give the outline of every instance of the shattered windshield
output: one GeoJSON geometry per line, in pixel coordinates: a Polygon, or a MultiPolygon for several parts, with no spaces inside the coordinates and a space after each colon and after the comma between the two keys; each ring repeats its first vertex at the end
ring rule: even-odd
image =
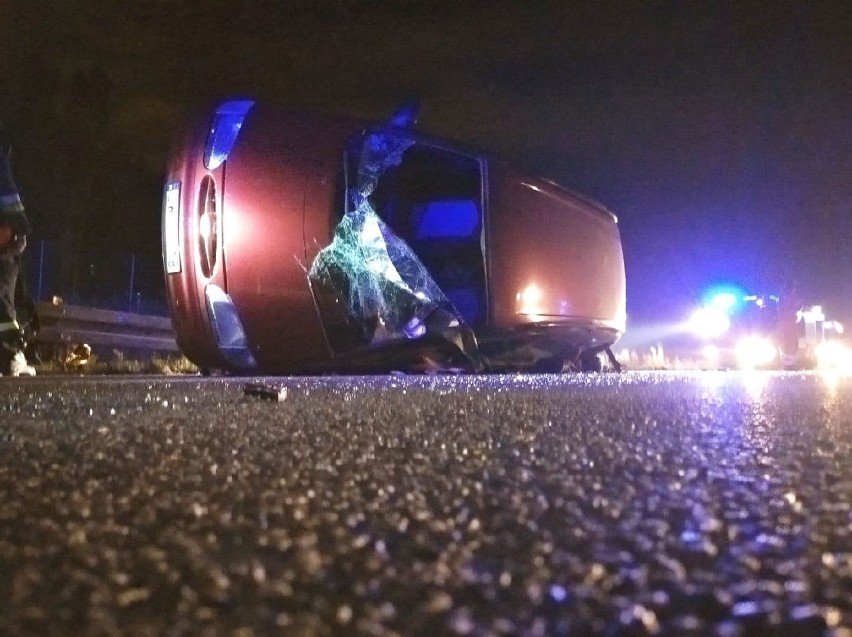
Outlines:
{"type": "Polygon", "coordinates": [[[476,359],[475,341],[459,312],[438,285],[414,250],[381,217],[375,208],[374,196],[383,177],[401,164],[406,153],[416,143],[410,138],[391,131],[377,131],[362,135],[360,147],[356,149],[357,167],[349,177],[346,196],[346,211],[335,230],[332,242],[318,253],[309,270],[309,277],[313,287],[333,293],[344,306],[349,317],[358,327],[364,345],[377,345],[387,341],[419,339],[428,335],[444,337],[470,358],[476,359]]]}

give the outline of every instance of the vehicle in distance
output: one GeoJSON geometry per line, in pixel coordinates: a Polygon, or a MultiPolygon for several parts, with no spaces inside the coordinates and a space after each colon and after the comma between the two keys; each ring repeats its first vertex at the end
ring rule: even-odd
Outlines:
{"type": "Polygon", "coordinates": [[[349,119],[235,99],[201,113],[184,127],[170,158],[164,195],[162,237],[167,296],[178,343],[185,355],[205,371],[256,374],[451,369],[475,371],[597,369],[600,356],[625,330],[625,273],[617,219],[601,205],[556,184],[455,144],[413,131],[413,113],[400,110],[385,124],[372,125],[349,119]]]}
{"type": "Polygon", "coordinates": [[[710,302],[696,311],[691,318],[692,329],[705,343],[702,349],[705,367],[725,369],[850,369],[852,365],[852,353],[842,340],[843,326],[838,321],[827,320],[821,305],[806,305],[787,316],[782,314],[777,295],[739,295],[724,293],[712,298],[710,302]]]}

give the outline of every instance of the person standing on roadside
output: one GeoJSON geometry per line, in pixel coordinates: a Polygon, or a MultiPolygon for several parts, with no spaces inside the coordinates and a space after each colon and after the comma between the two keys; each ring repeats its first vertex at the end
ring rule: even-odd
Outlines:
{"type": "Polygon", "coordinates": [[[791,278],[785,282],[778,304],[778,323],[777,330],[783,366],[792,368],[796,365],[799,353],[799,313],[803,306],[797,291],[796,280],[791,278]]]}
{"type": "Polygon", "coordinates": [[[24,354],[24,338],[16,318],[15,305],[15,292],[21,267],[21,257],[26,247],[30,226],[11,171],[11,145],[0,132],[0,374],[15,376],[25,375],[34,376],[36,372],[28,363],[24,354]]]}

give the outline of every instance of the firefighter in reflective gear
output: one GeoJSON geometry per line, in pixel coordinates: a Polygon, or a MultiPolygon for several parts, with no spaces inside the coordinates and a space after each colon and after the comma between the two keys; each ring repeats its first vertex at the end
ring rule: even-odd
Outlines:
{"type": "Polygon", "coordinates": [[[11,146],[0,137],[0,374],[16,376],[25,375],[35,375],[35,369],[27,363],[24,353],[24,338],[16,318],[15,305],[15,293],[21,266],[21,256],[26,246],[26,239],[30,230],[29,223],[12,175],[10,162],[11,146]]]}

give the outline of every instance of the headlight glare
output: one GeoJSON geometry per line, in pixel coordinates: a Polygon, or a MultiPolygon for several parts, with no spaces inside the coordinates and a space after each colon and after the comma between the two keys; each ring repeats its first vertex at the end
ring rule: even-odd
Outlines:
{"type": "Polygon", "coordinates": [[[736,357],[740,367],[745,368],[754,368],[767,366],[773,363],[777,355],[777,349],[770,339],[764,337],[754,336],[746,336],[738,341],[735,349],[736,357]]]}
{"type": "Polygon", "coordinates": [[[715,308],[704,307],[697,310],[693,313],[690,322],[690,327],[691,331],[701,338],[715,338],[725,333],[730,326],[730,319],[725,313],[715,308]]]}
{"type": "Polygon", "coordinates": [[[828,369],[852,369],[852,350],[842,343],[837,341],[826,341],[818,344],[815,351],[818,367],[828,369]]]}

